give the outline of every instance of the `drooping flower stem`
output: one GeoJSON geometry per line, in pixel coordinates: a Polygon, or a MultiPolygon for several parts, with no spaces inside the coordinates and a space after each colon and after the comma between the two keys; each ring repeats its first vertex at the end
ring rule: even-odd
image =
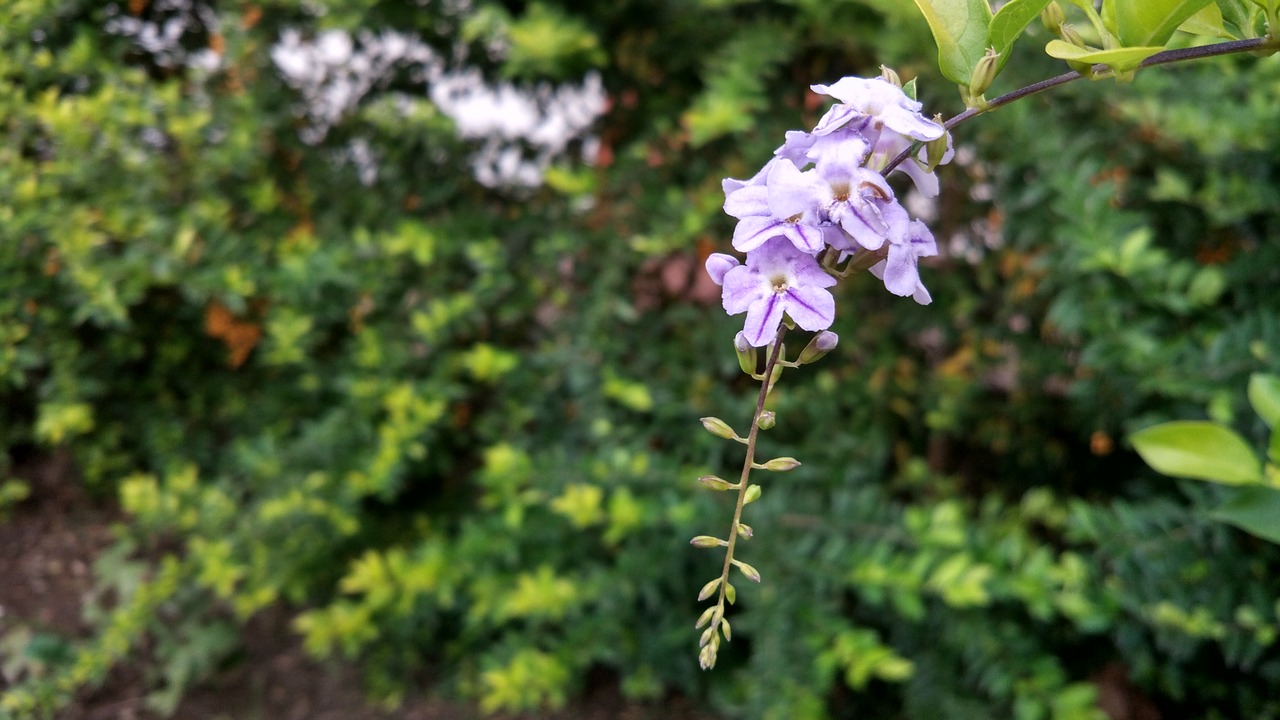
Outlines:
{"type": "Polygon", "coordinates": [[[787,327],[784,323],[779,328],[776,338],[768,354],[756,406],[747,440],[744,464],[740,476],[736,505],[732,523],[729,530],[725,562],[722,570],[718,601],[718,606],[722,611],[736,544],[739,536],[737,529],[740,523],[749,484],[750,473],[753,468],[756,443],[760,428],[759,423],[769,393],[774,381],[774,370],[781,358],[782,346],[787,327]]]}
{"type": "MultiPolygon", "coordinates": [[[[1138,66],[1143,68],[1217,56],[1266,49],[1276,50],[1277,39],[1261,37],[1163,51],[1146,58],[1138,66]]],[[[1085,77],[1080,72],[1070,71],[1015,90],[989,101],[982,108],[970,108],[945,121],[944,126],[948,131],[977,116],[1018,100],[1085,77]]],[[[919,149],[919,142],[902,151],[887,164],[882,172],[886,175],[919,149]]],[[[1096,75],[1110,72],[1106,65],[1095,65],[1092,70],[1096,75]]]]}
{"type": "Polygon", "coordinates": [[[741,524],[743,509],[753,498],[748,491],[750,474],[753,469],[785,470],[797,464],[789,458],[782,458],[763,465],[755,464],[756,443],[765,413],[764,407],[768,396],[783,367],[789,364],[783,360],[783,340],[788,327],[785,323],[779,326],[776,337],[767,355],[764,371],[750,430],[745,439],[734,437],[746,445],[745,457],[737,488],[737,497],[733,518],[726,541],[713,538],[694,538],[694,544],[701,547],[725,547],[725,559],[720,576],[708,584],[699,596],[700,600],[709,596],[713,588],[718,587],[716,604],[706,609],[697,624],[699,628],[709,623],[700,640],[699,663],[704,670],[715,666],[721,635],[727,640],[732,636],[729,623],[724,617],[726,599],[732,604],[737,596],[730,582],[731,569],[736,565],[749,579],[760,582],[759,573],[753,567],[735,559],[734,555],[739,537],[750,537],[750,530],[741,524]],[[780,460],[792,461],[784,467],[771,467],[780,460]]]}

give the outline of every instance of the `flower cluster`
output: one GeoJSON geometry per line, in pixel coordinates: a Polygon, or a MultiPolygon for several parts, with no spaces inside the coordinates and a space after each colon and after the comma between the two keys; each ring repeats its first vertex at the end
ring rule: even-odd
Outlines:
{"type": "Polygon", "coordinates": [[[747,313],[742,337],[754,348],[770,343],[785,315],[806,331],[828,329],[834,320],[834,298],[828,289],[836,283],[832,268],[849,258],[851,268],[869,268],[894,295],[911,296],[922,305],[932,301],[918,274],[918,258],[937,255],[936,243],[926,225],[910,218],[881,173],[891,159],[917,141],[929,142],[929,150],[894,168],[905,173],[924,197],[937,196],[939,186],[931,168],[951,158],[945,128],[920,114],[921,106],[890,80],[846,77],[831,85],[812,85],[811,90],[838,100],[811,132],[790,131],[773,158],[750,180],[724,179],[725,211],[737,219],[732,246],[746,255],[745,265],[731,255],[716,253],[707,258],[706,271],[722,289],[723,307],[729,315],[747,313]]]}

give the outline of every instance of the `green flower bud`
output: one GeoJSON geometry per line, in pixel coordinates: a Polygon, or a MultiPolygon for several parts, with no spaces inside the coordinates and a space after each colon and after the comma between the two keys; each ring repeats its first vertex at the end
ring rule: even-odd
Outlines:
{"type": "Polygon", "coordinates": [[[1086,47],[1086,44],[1078,32],[1070,25],[1065,24],[1060,27],[1059,32],[1062,40],[1072,45],[1083,48],[1086,47]]]}
{"type": "MultiPolygon", "coordinates": [[[[949,147],[950,141],[949,135],[945,131],[942,136],[926,143],[926,172],[933,172],[936,167],[943,162],[949,147]]],[[[939,114],[934,117],[935,123],[945,128],[945,123],[941,115],[939,114]]]]}
{"type": "Polygon", "coordinates": [[[904,85],[903,84],[898,74],[892,69],[887,66],[882,64],[880,67],[881,71],[881,79],[882,79],[900,88],[904,85]]]}
{"type": "Polygon", "coordinates": [[[715,624],[707,628],[703,632],[700,639],[700,646],[707,646],[715,635],[716,629],[715,624]]]}
{"type": "Polygon", "coordinates": [[[708,488],[715,491],[726,491],[736,488],[736,485],[731,484],[724,480],[716,476],[710,475],[699,477],[698,480],[699,482],[708,488]]]}
{"type": "Polygon", "coordinates": [[[1064,12],[1060,5],[1055,1],[1049,3],[1041,13],[1040,18],[1045,28],[1054,33],[1058,34],[1066,19],[1064,12]]]}
{"type": "Polygon", "coordinates": [[[989,47],[974,69],[970,80],[968,90],[970,95],[975,98],[984,94],[995,78],[999,69],[999,54],[993,49],[989,47]]]}
{"type": "MultiPolygon", "coordinates": [[[[711,596],[716,590],[724,578],[716,578],[704,585],[698,596],[698,600],[701,601],[705,600],[711,596]]],[[[700,623],[697,627],[701,627],[700,623]]]]}
{"type": "Polygon", "coordinates": [[[762,412],[757,422],[758,427],[765,430],[773,428],[776,423],[776,414],[772,411],[766,411],[762,412]]]}
{"type": "Polygon", "coordinates": [[[701,650],[699,654],[699,662],[701,669],[706,670],[713,668],[716,661],[716,647],[712,645],[706,645],[701,650]]]}
{"type": "Polygon", "coordinates": [[[761,577],[758,571],[752,566],[740,561],[734,560],[733,563],[747,578],[757,583],[761,583],[761,577]]]}
{"type": "Polygon", "coordinates": [[[735,337],[734,344],[736,354],[742,370],[749,375],[753,375],[757,372],[758,358],[758,349],[750,345],[743,332],[739,332],[735,337]]]}
{"type": "Polygon", "coordinates": [[[736,603],[736,589],[731,583],[726,583],[725,588],[725,598],[731,605],[736,603]]]}
{"type": "Polygon", "coordinates": [[[720,612],[722,612],[720,607],[718,605],[706,608],[696,623],[695,628],[701,628],[709,622],[713,622],[716,618],[715,616],[720,612]]]}
{"type": "Polygon", "coordinates": [[[802,351],[797,359],[797,363],[804,364],[815,362],[837,346],[839,338],[836,333],[824,330],[814,336],[802,351]]]}
{"type": "Polygon", "coordinates": [[[760,498],[762,492],[759,485],[752,484],[748,486],[747,490],[745,491],[744,504],[748,504],[760,498]]]}
{"type": "Polygon", "coordinates": [[[740,523],[736,526],[736,530],[739,535],[745,539],[749,539],[753,537],[753,530],[750,526],[740,523]]]}
{"type": "Polygon", "coordinates": [[[691,545],[698,548],[713,548],[727,545],[727,542],[711,536],[697,536],[690,540],[691,545]]]}
{"type": "Polygon", "coordinates": [[[720,628],[726,641],[731,641],[731,629],[729,624],[727,620],[722,620],[720,623],[720,628]]]}
{"type": "Polygon", "coordinates": [[[769,471],[778,472],[784,472],[792,470],[801,465],[799,461],[791,457],[779,457],[771,460],[763,464],[756,464],[757,468],[769,471]]]}
{"type": "Polygon", "coordinates": [[[714,417],[704,417],[700,419],[703,426],[707,431],[721,438],[735,440],[740,440],[739,436],[721,419],[714,417]]]}

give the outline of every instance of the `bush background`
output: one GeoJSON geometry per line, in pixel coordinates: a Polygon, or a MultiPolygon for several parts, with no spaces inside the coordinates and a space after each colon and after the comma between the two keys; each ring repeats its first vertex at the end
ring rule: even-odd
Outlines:
{"type": "MultiPolygon", "coordinates": [[[[694,596],[720,562],[686,543],[728,522],[728,500],[696,489],[697,475],[733,472],[737,448],[696,431],[703,414],[745,425],[755,392],[728,348],[740,319],[725,318],[699,270],[703,256],[729,247],[719,179],[750,176],[789,130],[813,125],[825,107],[805,87],[889,65],[919,82],[927,111],[957,112],[956,94],[937,74],[928,30],[911,5],[897,2],[436,2],[108,3],[19,0],[0,9],[0,458],[7,505],[27,487],[13,469],[63,447],[91,492],[128,513],[113,549],[98,560],[92,638],[21,649],[0,710],[18,717],[46,715],[120,663],[146,663],[159,714],[235,651],[239,626],[268,607],[284,607],[310,653],[358,666],[373,702],[389,707],[425,690],[472,699],[483,711],[551,708],[582,692],[592,669],[609,669],[628,698],[650,702],[676,691],[729,718],[1099,718],[1100,677],[1121,675],[1130,702],[1168,717],[1280,718],[1278,550],[1206,518],[1218,490],[1154,476],[1128,448],[1124,434],[1157,421],[1209,416],[1263,438],[1243,395],[1247,375],[1280,367],[1280,149],[1280,64],[1238,57],[1143,73],[1134,84],[1078,83],[964,125],[932,227],[944,251],[923,273],[936,301],[927,308],[888,295],[868,276],[843,283],[838,295],[840,348],[817,365],[789,373],[772,402],[780,418],[762,452],[801,458],[803,468],[769,481],[748,519],[758,533],[744,550],[766,581],[739,593],[734,636],[714,673],[697,671],[694,596]],[[270,58],[283,32],[311,39],[329,31],[402,31],[497,83],[576,83],[597,72],[610,99],[589,164],[565,156],[531,190],[490,189],[471,178],[469,143],[431,101],[410,62],[389,70],[315,141],[303,99],[270,58]],[[158,24],[186,17],[177,48],[166,55],[109,25],[123,16],[158,24]],[[188,61],[206,48],[221,53],[220,69],[204,72],[188,61]],[[377,158],[376,180],[362,180],[353,146],[377,158]]],[[[994,92],[1060,72],[1036,50],[1043,33],[1023,47],[994,92]]]]}

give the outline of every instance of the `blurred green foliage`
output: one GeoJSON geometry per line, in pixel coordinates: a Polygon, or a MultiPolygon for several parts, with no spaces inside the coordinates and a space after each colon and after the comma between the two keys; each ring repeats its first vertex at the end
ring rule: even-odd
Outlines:
{"type": "MultiPolygon", "coordinates": [[[[742,426],[755,397],[729,349],[736,325],[698,279],[701,255],[728,247],[719,179],[751,175],[790,129],[812,125],[823,111],[804,88],[889,64],[919,85],[930,113],[959,105],[933,64],[927,23],[898,1],[475,3],[460,16],[453,2],[225,3],[188,23],[180,49],[222,53],[217,70],[164,61],[129,34],[103,32],[113,17],[165,21],[174,4],[19,0],[0,11],[0,469],[11,472],[56,447],[68,448],[92,491],[117,497],[130,518],[117,547],[99,561],[94,638],[69,647],[44,632],[5,638],[26,648],[0,713],[47,716],[80,687],[102,681],[112,664],[150,658],[153,706],[163,712],[234,647],[234,627],[271,604],[287,605],[308,652],[361,667],[373,701],[394,706],[432,676],[436,690],[475,699],[483,710],[553,708],[583,689],[589,669],[610,669],[629,698],[654,699],[677,690],[732,718],[1096,718],[1098,694],[1122,692],[1171,716],[1279,718],[1280,550],[1207,518],[1219,489],[1155,477],[1118,438],[1151,422],[1207,415],[1259,441],[1266,429],[1246,411],[1245,378],[1280,366],[1280,146],[1280,63],[1243,57],[1140,74],[1133,85],[1083,84],[1012,105],[963,128],[932,227],[946,255],[925,270],[935,304],[917,308],[856,277],[838,295],[840,348],[779,386],[764,453],[804,460],[753,504],[750,560],[768,580],[738,594],[733,639],[713,674],[696,670],[695,595],[716,561],[687,549],[687,538],[726,518],[724,495],[697,491],[698,475],[729,472],[739,458],[696,425],[708,413],[742,426]],[[471,152],[409,67],[394,67],[311,142],[299,132],[316,124],[269,55],[283,32],[399,30],[499,81],[568,82],[598,70],[611,101],[590,166],[563,158],[537,188],[503,192],[472,180],[471,152]],[[376,179],[362,178],[352,143],[376,157],[376,179]]],[[[1033,47],[1002,74],[993,92],[1057,72],[1033,47]]]]}

